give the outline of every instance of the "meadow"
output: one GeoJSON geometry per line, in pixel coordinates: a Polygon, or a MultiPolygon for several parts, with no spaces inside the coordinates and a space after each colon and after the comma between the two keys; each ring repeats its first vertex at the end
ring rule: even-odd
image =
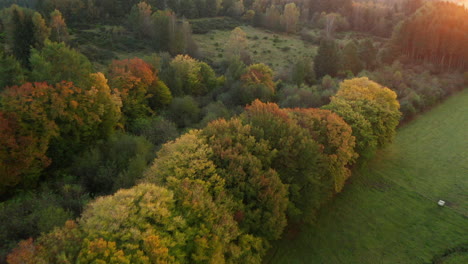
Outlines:
{"type": "MultiPolygon", "coordinates": [[[[289,69],[294,64],[301,58],[306,57],[314,57],[317,51],[317,46],[311,44],[302,40],[298,35],[290,35],[283,33],[274,33],[270,31],[249,26],[241,26],[241,29],[247,34],[249,49],[253,63],[264,63],[270,66],[275,72],[280,73],[285,69],[289,69]]],[[[230,31],[222,30],[212,30],[205,34],[194,34],[193,37],[199,47],[202,56],[207,60],[211,60],[213,63],[218,64],[223,60],[225,47],[230,35],[230,31]]]]}
{"type": "Polygon", "coordinates": [[[367,165],[355,172],[342,193],[322,209],[314,226],[304,227],[297,236],[290,235],[277,242],[264,263],[296,264],[301,263],[367,263],[371,264],[380,263],[468,263],[468,192],[468,142],[467,138],[468,116],[468,91],[466,89],[415,120],[399,129],[394,143],[383,150],[367,165]],[[439,199],[446,201],[446,207],[441,207],[436,204],[439,199]]]}

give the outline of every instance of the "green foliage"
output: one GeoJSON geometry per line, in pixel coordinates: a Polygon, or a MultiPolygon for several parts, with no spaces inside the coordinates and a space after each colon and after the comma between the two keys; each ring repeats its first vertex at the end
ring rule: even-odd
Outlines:
{"type": "Polygon", "coordinates": [[[185,95],[190,95],[197,96],[204,95],[213,90],[217,86],[217,82],[215,74],[212,68],[205,63],[192,58],[187,55],[177,55],[170,63],[170,67],[164,80],[167,82],[173,94],[178,96],[185,95]]]}
{"type": "Polygon", "coordinates": [[[203,136],[207,138],[207,142],[213,150],[213,160],[219,174],[225,181],[227,192],[232,195],[235,203],[234,211],[236,220],[240,228],[250,234],[269,240],[274,240],[279,238],[286,224],[286,217],[285,212],[288,204],[287,187],[281,181],[276,171],[270,169],[272,160],[276,153],[265,140],[256,140],[251,134],[251,126],[243,125],[239,119],[234,119],[227,121],[222,119],[210,123],[202,132],[203,136]]]}
{"type": "Polygon", "coordinates": [[[133,125],[130,130],[134,134],[144,137],[155,146],[160,146],[165,143],[176,138],[179,134],[176,124],[167,120],[162,117],[151,117],[149,118],[143,118],[135,120],[133,125]]]}
{"type": "Polygon", "coordinates": [[[12,56],[7,55],[0,51],[0,91],[7,87],[7,86],[20,85],[25,81],[24,71],[19,62],[12,56]]]}
{"type": "Polygon", "coordinates": [[[45,42],[49,37],[51,33],[51,29],[47,26],[46,22],[43,18],[41,14],[37,12],[36,11],[32,17],[33,28],[34,34],[34,41],[35,39],[34,47],[38,49],[41,49],[44,45],[45,42]]]}
{"type": "Polygon", "coordinates": [[[376,67],[377,63],[377,53],[378,51],[373,42],[371,39],[367,38],[359,43],[358,51],[360,60],[361,60],[365,69],[372,70],[376,67]]]}
{"type": "Polygon", "coordinates": [[[387,88],[369,80],[370,79],[364,77],[347,80],[340,84],[340,88],[338,92],[332,99],[330,105],[325,107],[336,112],[343,117],[344,120],[353,127],[353,134],[356,138],[358,143],[357,153],[366,158],[370,156],[374,147],[383,147],[393,140],[395,133],[396,126],[398,125],[401,115],[399,110],[400,106],[398,102],[396,93],[387,88]]]}
{"type": "MultiPolygon", "coordinates": [[[[211,17],[209,18],[191,19],[190,22],[192,25],[193,33],[196,34],[205,34],[213,30],[232,30],[235,28],[240,26],[241,24],[239,21],[229,17],[211,17]]],[[[211,6],[209,9],[211,10],[211,6]]]]}
{"type": "Polygon", "coordinates": [[[33,34],[34,36],[34,27],[31,16],[30,12],[25,12],[19,7],[15,5],[12,8],[12,16],[11,20],[12,26],[12,43],[11,43],[13,55],[21,62],[23,66],[29,66],[28,60],[30,55],[30,48],[34,43],[33,34]]]}
{"type": "Polygon", "coordinates": [[[324,195],[324,201],[334,193],[341,192],[347,179],[351,176],[351,172],[349,168],[354,162],[358,155],[354,152],[355,144],[355,138],[352,134],[352,129],[343,119],[336,114],[328,110],[314,109],[301,109],[298,108],[289,110],[290,116],[303,128],[308,129],[313,138],[320,144],[320,149],[324,155],[324,160],[321,164],[324,176],[320,181],[324,195]],[[334,190],[327,192],[332,185],[334,190]]]}
{"type": "Polygon", "coordinates": [[[192,126],[199,122],[201,117],[200,115],[201,111],[199,106],[193,97],[189,96],[179,97],[174,98],[168,110],[167,114],[171,121],[173,121],[179,128],[188,127],[192,126]]]}
{"type": "Polygon", "coordinates": [[[321,78],[326,75],[329,75],[333,77],[337,74],[339,58],[337,45],[335,41],[331,39],[325,39],[321,41],[318,52],[314,60],[314,67],[317,78],[321,78]]]}
{"type": "Polygon", "coordinates": [[[313,61],[309,58],[304,58],[300,60],[299,60],[294,66],[291,73],[291,82],[299,87],[302,83],[303,84],[311,85],[315,83],[316,79],[313,61]]]}
{"type": "Polygon", "coordinates": [[[341,54],[341,63],[340,68],[342,72],[350,71],[355,75],[357,75],[362,69],[363,68],[362,63],[359,57],[358,51],[358,47],[354,41],[351,41],[346,44],[341,54]]]}
{"type": "Polygon", "coordinates": [[[19,240],[38,236],[42,233],[46,233],[52,231],[54,227],[63,225],[66,221],[74,216],[68,211],[64,210],[61,206],[61,197],[46,191],[39,193],[23,193],[10,200],[0,203],[0,222],[2,222],[0,229],[0,257],[3,259],[6,254],[14,247],[19,240]]]}
{"type": "Polygon", "coordinates": [[[69,81],[80,87],[84,88],[92,71],[92,65],[86,57],[63,43],[58,43],[46,41],[42,50],[32,49],[30,61],[31,67],[31,81],[42,82],[44,81],[53,84],[63,81],[69,81]]]}
{"type": "MultiPolygon", "coordinates": [[[[468,144],[466,140],[466,129],[459,124],[465,123],[468,112],[468,90],[465,89],[412,122],[399,128],[394,144],[382,150],[377,157],[364,168],[353,170],[353,178],[342,193],[336,196],[334,200],[323,207],[319,219],[314,226],[304,227],[294,240],[285,236],[271,252],[277,252],[264,260],[276,264],[301,262],[306,259],[312,263],[353,263],[374,264],[379,262],[390,263],[431,263],[443,254],[466,244],[468,205],[465,201],[468,184],[465,177],[466,151],[468,144]],[[442,208],[437,205],[440,196],[451,203],[442,208]]],[[[454,262],[447,263],[465,263],[454,256],[454,262]]]]}
{"type": "Polygon", "coordinates": [[[279,108],[276,104],[270,103],[263,103],[257,100],[247,107],[241,117],[244,123],[251,126],[251,134],[258,140],[267,140],[272,149],[279,151],[272,161],[272,168],[278,172],[283,183],[289,185],[289,195],[288,216],[297,221],[305,221],[310,222],[314,220],[314,217],[319,206],[321,196],[318,183],[320,175],[318,163],[320,156],[318,145],[311,137],[308,131],[302,128],[293,120],[289,118],[287,112],[279,108]]]}
{"type": "Polygon", "coordinates": [[[265,101],[273,101],[276,91],[276,84],[273,80],[273,72],[270,67],[264,64],[253,64],[248,67],[245,72],[241,77],[241,83],[238,89],[237,94],[237,101],[239,105],[244,105],[252,102],[253,100],[258,99],[265,101]]]}
{"type": "Polygon", "coordinates": [[[148,141],[143,138],[124,134],[118,134],[99,144],[75,158],[70,170],[71,174],[81,181],[88,191],[94,195],[98,195],[109,194],[119,189],[132,187],[138,180],[142,178],[143,172],[146,168],[148,163],[153,156],[152,151],[152,146],[148,141]]]}

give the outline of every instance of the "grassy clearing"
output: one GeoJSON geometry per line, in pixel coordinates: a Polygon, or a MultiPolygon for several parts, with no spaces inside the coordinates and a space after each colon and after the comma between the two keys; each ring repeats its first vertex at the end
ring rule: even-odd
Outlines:
{"type": "MultiPolygon", "coordinates": [[[[273,68],[277,73],[285,69],[290,69],[292,64],[298,61],[298,59],[309,56],[315,56],[317,51],[317,47],[300,39],[300,36],[275,33],[269,31],[248,26],[241,26],[242,30],[247,34],[250,52],[254,63],[262,62],[273,68]]],[[[194,34],[194,38],[199,46],[202,56],[208,60],[212,60],[216,64],[221,62],[224,56],[224,50],[231,31],[213,30],[206,34],[194,34]]]]}
{"type": "MultiPolygon", "coordinates": [[[[304,228],[295,239],[284,238],[275,245],[266,263],[393,263],[429,263],[435,255],[442,254],[449,249],[468,244],[468,142],[467,138],[468,118],[468,90],[465,90],[416,120],[400,129],[394,144],[381,152],[371,164],[355,173],[343,192],[323,209],[315,226],[304,228]],[[447,207],[440,207],[435,203],[440,199],[447,201],[447,207]]],[[[442,263],[468,263],[468,252],[457,252],[444,258],[442,263]]]]}

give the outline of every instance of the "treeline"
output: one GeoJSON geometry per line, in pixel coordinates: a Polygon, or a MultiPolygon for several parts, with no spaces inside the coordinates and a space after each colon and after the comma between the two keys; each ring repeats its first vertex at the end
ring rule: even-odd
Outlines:
{"type": "Polygon", "coordinates": [[[432,63],[446,69],[457,69],[464,70],[468,69],[468,51],[466,47],[468,40],[468,11],[465,7],[446,2],[434,2],[425,5],[411,16],[399,24],[395,31],[392,41],[392,43],[396,53],[404,54],[413,61],[432,63]]]}
{"type": "Polygon", "coordinates": [[[343,189],[346,179],[350,177],[350,167],[359,159],[366,159],[378,148],[391,142],[400,117],[399,105],[394,92],[365,78],[343,81],[338,92],[324,109],[283,109],[272,103],[263,103],[257,100],[247,107],[240,116],[227,120],[221,119],[211,122],[203,129],[190,131],[177,139],[164,145],[138,185],[126,190],[121,190],[113,195],[99,198],[89,204],[78,221],[68,221],[65,225],[39,237],[36,241],[30,240],[23,241],[8,257],[8,263],[50,263],[69,262],[92,263],[153,263],[164,262],[187,263],[260,263],[271,242],[280,237],[287,223],[312,222],[322,204],[343,189]]]}

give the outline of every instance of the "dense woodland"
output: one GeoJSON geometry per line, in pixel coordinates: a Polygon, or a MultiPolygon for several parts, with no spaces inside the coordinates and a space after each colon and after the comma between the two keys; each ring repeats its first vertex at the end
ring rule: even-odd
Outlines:
{"type": "Polygon", "coordinates": [[[391,143],[399,124],[412,118],[468,85],[468,9],[450,2],[413,0],[372,1],[332,0],[85,0],[7,0],[0,3],[0,206],[0,263],[261,263],[271,244],[286,232],[314,222],[321,207],[342,191],[355,168],[365,166],[378,151],[391,143]],[[256,39],[244,33],[243,26],[252,26],[271,33],[273,42],[279,42],[280,36],[299,36],[303,41],[317,46],[317,51],[277,71],[267,62],[255,60],[247,44],[256,39]],[[193,34],[204,34],[216,30],[229,31],[229,38],[222,48],[221,62],[216,62],[200,49],[193,34]]]}

